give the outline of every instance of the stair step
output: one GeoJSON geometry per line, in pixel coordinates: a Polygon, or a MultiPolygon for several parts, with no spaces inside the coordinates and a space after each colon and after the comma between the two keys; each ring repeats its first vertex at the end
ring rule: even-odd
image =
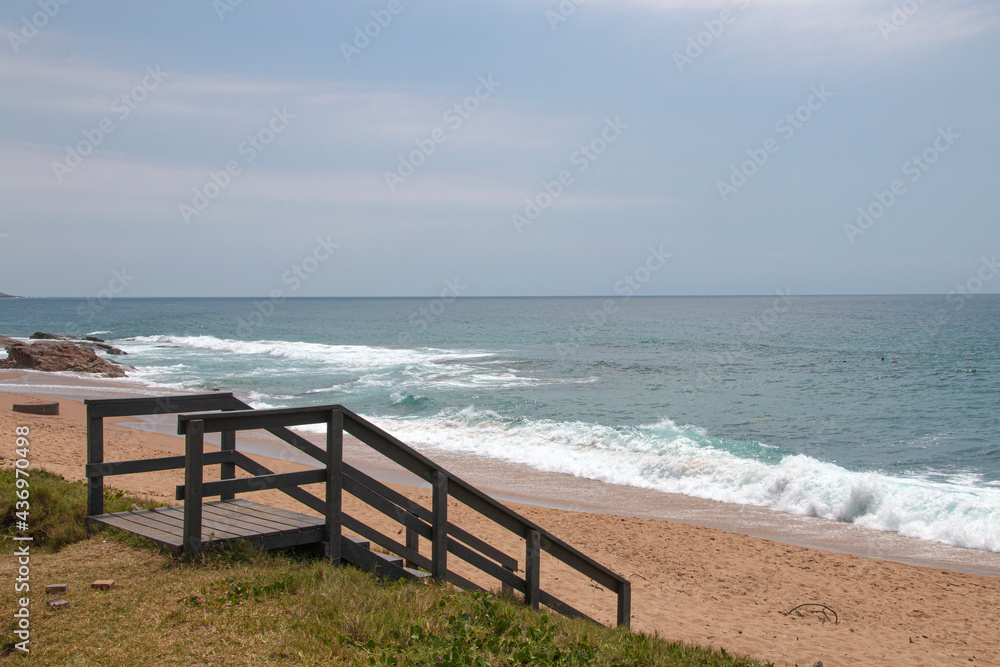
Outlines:
{"type": "Polygon", "coordinates": [[[424,578],[431,577],[431,573],[421,570],[413,568],[405,567],[403,569],[415,578],[420,579],[424,578]]]}
{"type": "Polygon", "coordinates": [[[361,547],[361,548],[370,550],[370,541],[355,537],[351,536],[344,535],[343,537],[351,541],[361,547]]]}
{"type": "Polygon", "coordinates": [[[376,556],[390,563],[399,567],[404,567],[404,559],[400,557],[391,554],[387,554],[373,551],[372,553],[376,556]]]}

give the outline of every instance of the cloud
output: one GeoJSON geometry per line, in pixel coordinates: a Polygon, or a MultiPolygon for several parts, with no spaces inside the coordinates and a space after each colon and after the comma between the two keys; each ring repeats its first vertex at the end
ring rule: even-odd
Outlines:
{"type": "Polygon", "coordinates": [[[146,135],[170,135],[169,144],[175,149],[186,141],[194,144],[192,154],[205,150],[205,136],[238,137],[240,131],[255,132],[275,107],[288,108],[308,135],[312,149],[363,145],[369,154],[385,151],[387,164],[394,163],[397,153],[411,150],[413,142],[427,137],[436,127],[447,131],[450,143],[502,151],[535,150],[557,145],[558,139],[601,119],[587,118],[574,111],[559,116],[507,96],[503,86],[487,100],[478,101],[475,111],[459,116],[450,110],[472,97],[479,84],[477,76],[445,87],[377,82],[358,83],[331,79],[309,80],[277,80],[261,77],[232,75],[198,76],[159,62],[127,70],[94,63],[43,61],[12,57],[0,50],[0,107],[21,113],[30,129],[30,119],[44,115],[47,125],[34,131],[13,135],[42,142],[52,137],[57,145],[112,114],[112,104],[142,83],[148,67],[168,72],[163,84],[153,91],[140,108],[146,135]]]}
{"type": "MultiPolygon", "coordinates": [[[[892,57],[907,58],[915,52],[971,38],[996,29],[1000,24],[1000,3],[961,0],[945,3],[933,3],[927,0],[841,0],[830,2],[816,2],[812,0],[738,0],[705,3],[698,0],[588,0],[588,4],[606,11],[624,10],[647,15],[652,20],[679,21],[689,25],[694,34],[704,29],[703,22],[716,19],[723,10],[730,10],[735,18],[718,42],[719,49],[741,59],[750,54],[751,62],[760,65],[759,58],[766,58],[784,68],[809,68],[825,62],[852,60],[872,61],[892,57]],[[898,12],[905,5],[905,22],[888,34],[879,26],[885,22],[900,21],[898,12]]],[[[544,0],[538,0],[543,5],[555,4],[544,0]]]]}

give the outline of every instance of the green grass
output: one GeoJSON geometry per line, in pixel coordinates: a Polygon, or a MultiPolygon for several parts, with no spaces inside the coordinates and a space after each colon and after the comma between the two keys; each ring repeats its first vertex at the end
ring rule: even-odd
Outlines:
{"type": "MultiPolygon", "coordinates": [[[[51,665],[100,663],[128,665],[199,664],[514,666],[518,665],[685,666],[752,667],[759,663],[718,651],[668,642],[654,637],[532,611],[511,597],[463,592],[435,583],[385,581],[352,567],[336,567],[300,552],[262,552],[244,545],[183,560],[105,533],[72,543],[67,535],[86,536],[86,531],[43,531],[39,532],[62,547],[58,552],[32,555],[33,586],[62,580],[69,583],[69,610],[48,609],[41,594],[32,602],[32,664],[51,665]],[[91,591],[89,582],[107,577],[119,582],[111,591],[91,591]]],[[[32,472],[32,512],[46,513],[52,523],[69,520],[83,523],[82,486],[32,472]],[[53,493],[36,493],[43,478],[53,493]],[[52,501],[54,512],[35,507],[52,501]]],[[[0,662],[22,660],[4,631],[0,662]]],[[[0,578],[10,580],[16,567],[14,558],[0,559],[0,578]]],[[[127,507],[136,500],[118,497],[127,507]]]]}
{"type": "MultiPolygon", "coordinates": [[[[81,481],[71,483],[59,475],[40,470],[25,471],[29,477],[21,476],[22,482],[26,479],[28,486],[27,531],[16,530],[15,523],[19,519],[18,512],[24,511],[24,505],[19,506],[17,475],[13,468],[0,469],[0,530],[3,536],[3,551],[13,549],[11,540],[7,538],[13,535],[24,535],[33,537],[33,549],[43,549],[52,553],[59,551],[63,546],[88,538],[86,522],[86,484],[81,481]]],[[[156,506],[147,499],[131,496],[120,490],[106,488],[104,494],[105,511],[109,513],[130,510],[135,504],[147,509],[156,506]]]]}

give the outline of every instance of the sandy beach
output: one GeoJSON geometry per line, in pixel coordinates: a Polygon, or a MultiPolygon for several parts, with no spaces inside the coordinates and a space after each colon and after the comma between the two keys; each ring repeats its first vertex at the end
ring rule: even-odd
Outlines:
{"type": "MultiPolygon", "coordinates": [[[[970,561],[953,566],[926,567],[793,545],[728,530],[644,517],[636,506],[625,517],[601,511],[569,511],[555,506],[573,504],[557,493],[536,500],[526,492],[530,484],[515,488],[497,479],[483,485],[516,510],[633,581],[633,628],[671,639],[724,648],[781,665],[810,665],[821,659],[824,665],[1000,665],[1000,579],[994,554],[970,554],[970,561]],[[804,603],[821,603],[836,612],[836,624],[815,613],[786,613],[804,603]]],[[[0,393],[0,431],[10,435],[0,441],[5,466],[13,455],[15,426],[28,425],[32,434],[32,465],[74,480],[83,478],[85,455],[84,407],[79,400],[60,399],[60,416],[36,416],[11,412],[11,403],[43,401],[39,394],[0,393]]],[[[613,619],[615,596],[543,557],[541,586],[601,620],[613,619]]],[[[107,461],[183,454],[183,440],[176,436],[129,428],[109,419],[105,431],[107,461]]],[[[182,471],[108,478],[105,484],[172,503],[174,485],[182,482],[182,471]]],[[[454,503],[448,517],[523,561],[523,541],[454,503]]],[[[346,495],[344,511],[374,525],[390,528],[374,511],[346,495]]],[[[252,499],[297,511],[308,511],[280,492],[261,492],[252,499]]],[[[274,470],[293,470],[304,465],[293,458],[271,459],[254,455],[274,470]]],[[[347,459],[369,470],[380,466],[348,443],[347,459]]],[[[397,490],[428,506],[430,493],[421,488],[396,484],[397,490]]],[[[603,510],[611,500],[596,492],[577,507],[603,510]]],[[[462,575],[489,585],[453,557],[449,565],[462,575]]],[[[711,506],[695,504],[686,511],[703,517],[711,506]]],[[[486,469],[473,483],[482,484],[492,473],[486,469]]],[[[387,467],[380,476],[392,480],[387,467]]],[[[0,373],[0,380],[19,376],[0,373]]],[[[219,473],[209,468],[207,478],[219,473]]]]}

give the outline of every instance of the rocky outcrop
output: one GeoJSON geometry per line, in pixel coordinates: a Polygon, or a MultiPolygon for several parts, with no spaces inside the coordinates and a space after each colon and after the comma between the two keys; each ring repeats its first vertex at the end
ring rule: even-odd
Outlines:
{"type": "Polygon", "coordinates": [[[30,344],[0,336],[0,344],[7,348],[8,360],[0,360],[0,368],[11,368],[47,371],[66,371],[101,374],[112,378],[125,377],[127,367],[99,357],[92,347],[85,347],[83,343],[58,340],[43,340],[30,344]]]}
{"type": "Polygon", "coordinates": [[[101,339],[91,336],[86,336],[82,339],[64,335],[59,335],[42,332],[35,332],[28,338],[36,340],[55,340],[72,342],[81,347],[94,350],[100,349],[109,354],[116,355],[122,355],[127,354],[125,351],[110,345],[101,339]]]}

